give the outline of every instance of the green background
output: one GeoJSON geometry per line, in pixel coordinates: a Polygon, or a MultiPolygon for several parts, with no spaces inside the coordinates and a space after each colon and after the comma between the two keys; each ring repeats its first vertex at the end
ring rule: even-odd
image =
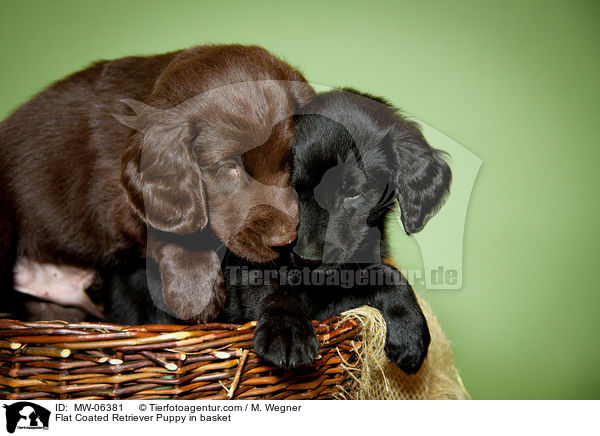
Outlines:
{"type": "Polygon", "coordinates": [[[420,291],[431,302],[451,342],[464,383],[474,399],[509,399],[600,398],[600,296],[598,258],[600,153],[598,148],[600,53],[600,3],[576,1],[462,1],[416,2],[319,1],[294,3],[170,1],[52,1],[4,2],[0,3],[0,117],[4,117],[18,105],[51,82],[98,59],[157,53],[204,43],[229,42],[259,43],[301,69],[310,81],[329,86],[350,86],[386,97],[414,117],[450,137],[483,160],[471,197],[464,234],[462,289],[447,291],[420,291]]]}

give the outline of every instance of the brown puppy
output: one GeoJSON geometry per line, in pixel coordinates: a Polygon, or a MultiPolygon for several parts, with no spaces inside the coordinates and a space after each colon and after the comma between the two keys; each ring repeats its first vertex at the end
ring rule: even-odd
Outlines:
{"type": "Polygon", "coordinates": [[[295,194],[289,186],[289,168],[287,164],[294,128],[292,115],[312,98],[313,92],[301,74],[260,47],[231,45],[227,46],[203,46],[157,56],[128,58],[100,62],[55,84],[26,103],[0,125],[0,276],[3,288],[13,289],[13,266],[18,255],[32,260],[91,268],[104,268],[126,263],[128,258],[149,255],[159,261],[165,301],[179,318],[206,321],[214,316],[224,301],[219,259],[212,248],[177,240],[181,235],[196,234],[209,223],[217,237],[239,255],[254,261],[268,261],[277,256],[272,248],[293,241],[298,218],[295,194]]]}

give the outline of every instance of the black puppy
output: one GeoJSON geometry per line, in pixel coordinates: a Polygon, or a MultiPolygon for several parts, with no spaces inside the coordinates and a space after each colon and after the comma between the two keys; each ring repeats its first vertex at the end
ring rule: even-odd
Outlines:
{"type": "MultiPolygon", "coordinates": [[[[451,171],[439,152],[429,146],[415,123],[409,121],[383,100],[349,90],[320,94],[298,117],[292,164],[292,185],[299,196],[300,220],[296,245],[285,248],[277,260],[268,264],[250,264],[229,252],[224,256],[223,270],[227,285],[226,305],[219,317],[221,321],[236,322],[258,319],[253,348],[266,360],[285,368],[310,364],[318,353],[318,344],[311,319],[321,319],[364,304],[370,305],[380,310],[387,323],[386,351],[389,358],[407,373],[416,373],[425,358],[430,340],[428,328],[412,289],[398,270],[380,262],[387,254],[382,236],[385,218],[397,199],[401,207],[403,224],[408,234],[420,231],[442,203],[449,190],[451,171]]],[[[160,278],[149,269],[148,275],[152,281],[160,278]]],[[[119,311],[119,304],[112,304],[112,312],[119,311]]],[[[112,318],[118,323],[129,320],[112,318]]]]}
{"type": "Polygon", "coordinates": [[[288,270],[280,269],[269,285],[248,283],[253,273],[240,268],[245,265],[231,253],[226,259],[225,272],[228,285],[226,306],[220,317],[233,321],[258,320],[253,346],[263,358],[286,368],[311,363],[319,351],[311,319],[322,319],[365,303],[382,311],[387,325],[386,352],[391,360],[407,373],[414,373],[419,369],[426,355],[430,339],[426,322],[411,288],[399,271],[380,262],[387,254],[383,235],[385,217],[398,199],[405,231],[409,234],[420,231],[441,205],[450,188],[451,172],[441,153],[428,145],[417,125],[402,116],[384,100],[350,90],[321,93],[299,116],[293,149],[292,184],[299,197],[300,221],[297,241],[291,254],[282,254],[278,262],[288,270]]]}

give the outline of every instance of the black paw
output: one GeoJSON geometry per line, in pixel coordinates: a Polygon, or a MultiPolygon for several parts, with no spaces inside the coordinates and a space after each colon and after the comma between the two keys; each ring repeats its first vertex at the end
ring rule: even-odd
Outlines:
{"type": "Polygon", "coordinates": [[[414,374],[419,370],[426,356],[430,342],[430,334],[425,320],[421,322],[411,323],[403,323],[396,326],[392,324],[388,326],[388,333],[386,343],[386,353],[389,359],[407,374],[414,374]]]}
{"type": "Polygon", "coordinates": [[[307,317],[289,313],[263,316],[258,322],[254,336],[253,345],[260,357],[272,364],[288,369],[311,364],[319,353],[319,345],[312,322],[307,317]]]}

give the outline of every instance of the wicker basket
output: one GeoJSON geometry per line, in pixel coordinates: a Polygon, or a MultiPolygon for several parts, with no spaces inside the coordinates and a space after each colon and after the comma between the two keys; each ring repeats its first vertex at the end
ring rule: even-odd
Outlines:
{"type": "Polygon", "coordinates": [[[333,317],[321,322],[314,322],[320,345],[320,355],[313,366],[286,371],[267,364],[258,357],[252,346],[255,322],[243,325],[223,324],[207,324],[188,327],[169,325],[122,326],[104,323],[27,322],[0,319],[0,398],[13,400],[32,399],[310,399],[330,399],[344,396],[356,383],[352,372],[359,369],[361,361],[358,357],[360,329],[360,321],[352,318],[333,317]]]}

